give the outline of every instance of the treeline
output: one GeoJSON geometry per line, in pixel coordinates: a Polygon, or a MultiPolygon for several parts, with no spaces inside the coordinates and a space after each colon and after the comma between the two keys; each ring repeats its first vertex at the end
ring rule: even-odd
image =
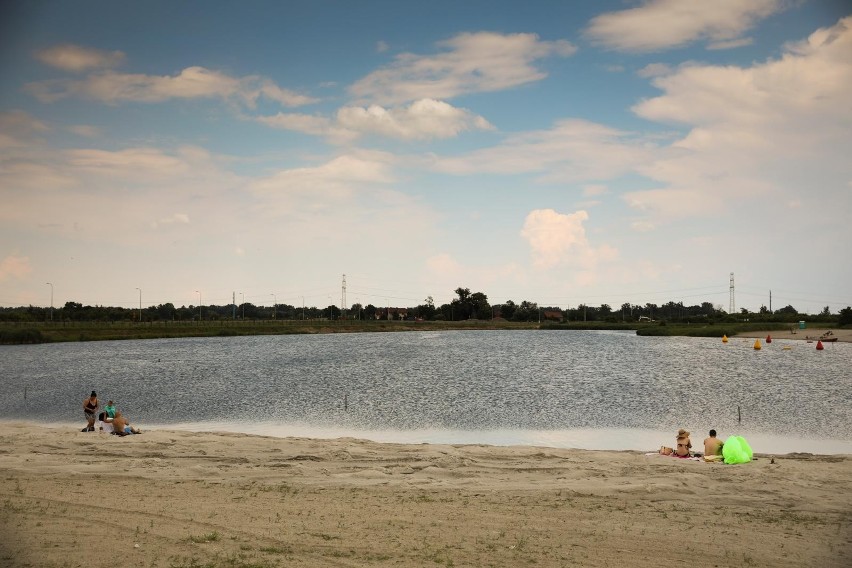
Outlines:
{"type": "Polygon", "coordinates": [[[626,303],[614,308],[607,304],[593,306],[581,304],[574,308],[565,309],[555,306],[540,306],[535,302],[526,300],[516,303],[512,300],[491,305],[486,294],[459,287],[455,291],[456,297],[449,303],[437,306],[430,295],[420,306],[397,307],[354,304],[342,312],[339,306],[312,307],[283,304],[260,306],[251,303],[176,307],[171,302],[141,309],[85,305],[75,302],[66,302],[64,306],[55,309],[35,306],[0,308],[0,322],[86,321],[97,322],[134,322],[253,320],[406,320],[451,321],[501,319],[518,322],[590,322],[625,323],[660,322],[685,323],[750,321],[755,322],[796,322],[801,320],[842,325],[852,324],[852,307],[846,307],[834,315],[827,306],[818,314],[799,313],[791,304],[772,312],[763,305],[757,313],[743,309],[735,314],[730,314],[708,302],[692,305],[671,301],[661,305],[650,303],[642,305],[626,303]]]}

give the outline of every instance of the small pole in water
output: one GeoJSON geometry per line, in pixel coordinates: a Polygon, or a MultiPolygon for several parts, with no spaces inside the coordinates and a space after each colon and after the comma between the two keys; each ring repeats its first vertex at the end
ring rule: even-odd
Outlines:
{"type": "Polygon", "coordinates": [[[27,386],[25,386],[24,389],[24,400],[28,399],[27,398],[27,386]]]}
{"type": "Polygon", "coordinates": [[[347,411],[348,411],[348,397],[345,393],[344,398],[344,410],[347,411]]]}
{"type": "Polygon", "coordinates": [[[739,405],[738,408],[738,424],[741,423],[741,409],[739,405]]]}

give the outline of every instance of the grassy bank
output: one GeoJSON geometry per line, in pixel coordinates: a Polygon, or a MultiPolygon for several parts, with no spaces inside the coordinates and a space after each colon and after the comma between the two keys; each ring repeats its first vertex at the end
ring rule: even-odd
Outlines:
{"type": "Polygon", "coordinates": [[[340,320],[336,321],[318,320],[308,321],[280,320],[276,321],[228,321],[192,322],[74,322],[13,324],[9,323],[0,324],[0,344],[24,344],[57,342],[194,337],[305,334],[332,333],[382,332],[482,329],[535,329],[539,327],[538,323],[520,323],[497,320],[474,320],[457,322],[371,321],[340,320]]]}
{"type": "Polygon", "coordinates": [[[498,319],[492,320],[441,321],[389,321],[317,320],[305,321],[293,320],[181,322],[87,322],[0,323],[0,344],[31,344],[56,342],[195,337],[338,333],[424,331],[485,329],[502,330],[538,329],[547,330],[635,330],[639,336],[661,336],[730,337],[740,333],[791,329],[790,323],[750,323],[744,322],[705,324],[668,324],[660,322],[641,323],[575,322],[562,323],[512,322],[498,319]]]}

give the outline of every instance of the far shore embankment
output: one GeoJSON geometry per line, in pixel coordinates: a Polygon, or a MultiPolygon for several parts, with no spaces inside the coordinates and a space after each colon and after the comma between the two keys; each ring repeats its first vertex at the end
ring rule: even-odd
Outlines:
{"type": "Polygon", "coordinates": [[[517,322],[497,318],[484,320],[443,321],[330,320],[247,320],[108,322],[0,322],[0,344],[31,344],[65,342],[196,337],[230,337],[235,336],[349,333],[368,333],[485,330],[601,331],[631,331],[641,336],[744,337],[765,337],[769,334],[780,339],[816,339],[830,330],[842,342],[852,342],[852,330],[825,326],[801,330],[787,323],[714,322],[627,322],[575,321],[567,322],[547,321],[517,322]]]}

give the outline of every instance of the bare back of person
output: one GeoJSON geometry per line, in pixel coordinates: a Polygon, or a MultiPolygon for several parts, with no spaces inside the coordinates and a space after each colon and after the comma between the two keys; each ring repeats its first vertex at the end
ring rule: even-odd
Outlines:
{"type": "Polygon", "coordinates": [[[722,452],[723,442],[716,437],[716,433],[715,429],[710,431],[710,436],[704,440],[704,452],[705,456],[720,455],[722,452]]]}

